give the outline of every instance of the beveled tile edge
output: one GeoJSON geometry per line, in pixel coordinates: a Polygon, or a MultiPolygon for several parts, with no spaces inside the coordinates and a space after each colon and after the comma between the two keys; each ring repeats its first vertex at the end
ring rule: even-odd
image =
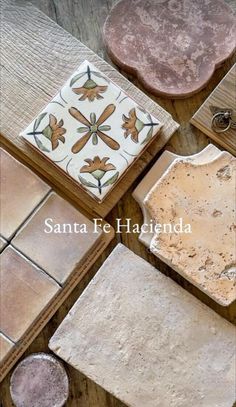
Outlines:
{"type": "MultiPolygon", "coordinates": [[[[152,217],[146,203],[153,192],[157,188],[159,183],[161,183],[163,178],[172,171],[172,168],[175,167],[178,162],[185,163],[190,163],[194,167],[202,167],[208,164],[216,162],[221,158],[227,157],[231,157],[236,161],[232,154],[226,151],[222,151],[213,145],[213,149],[209,147],[203,150],[195,156],[190,157],[190,159],[184,157],[178,157],[172,160],[166,169],[160,177],[151,188],[144,198],[143,197],[144,215],[150,221],[152,217]]],[[[152,253],[171,268],[173,269],[185,279],[195,286],[201,291],[203,292],[217,303],[223,307],[228,307],[236,301],[236,296],[231,300],[224,300],[212,292],[205,289],[203,285],[197,282],[193,279],[191,275],[185,272],[177,266],[176,266],[169,260],[164,257],[159,253],[157,253],[155,248],[152,244],[153,238],[158,235],[154,233],[148,241],[148,243],[145,239],[145,235],[140,235],[139,240],[144,241],[152,253]]]]}
{"type": "Polygon", "coordinates": [[[5,351],[3,355],[2,354],[2,349],[0,346],[0,365],[2,364],[8,355],[9,353],[15,345],[15,343],[7,337],[4,333],[0,332],[0,343],[2,339],[2,341],[4,341],[7,346],[7,350],[6,348],[5,351]]]}
{"type": "MultiPolygon", "coordinates": [[[[164,151],[153,166],[139,184],[133,192],[132,195],[139,205],[142,211],[144,223],[150,223],[151,218],[149,212],[148,208],[145,207],[144,201],[149,193],[155,185],[168,170],[169,166],[176,160],[185,160],[189,162],[198,163],[203,163],[211,161],[221,153],[221,150],[212,144],[209,144],[202,150],[198,153],[193,155],[185,156],[181,156],[173,153],[167,150],[164,151]]],[[[146,247],[150,248],[150,244],[152,239],[154,235],[150,233],[140,233],[139,238],[140,242],[144,244],[146,247]]]]}
{"type": "Polygon", "coordinates": [[[0,253],[5,249],[8,244],[8,242],[1,234],[0,236],[0,253]]]}
{"type": "Polygon", "coordinates": [[[21,228],[27,220],[34,212],[41,203],[47,196],[52,190],[52,188],[41,178],[30,168],[16,158],[4,148],[0,145],[0,155],[2,151],[4,155],[5,153],[9,158],[13,160],[17,163],[23,168],[40,183],[45,188],[45,192],[42,195],[38,202],[32,209],[28,214],[26,217],[13,233],[8,237],[5,237],[2,233],[1,235],[7,242],[11,242],[11,241],[15,236],[16,234],[21,228]]]}

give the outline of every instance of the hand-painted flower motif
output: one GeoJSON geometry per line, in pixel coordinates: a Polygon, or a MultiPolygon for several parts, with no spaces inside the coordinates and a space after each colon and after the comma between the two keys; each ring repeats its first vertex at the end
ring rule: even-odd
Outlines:
{"type": "Polygon", "coordinates": [[[103,93],[107,90],[107,86],[103,86],[97,85],[97,83],[92,79],[91,78],[91,72],[89,66],[87,68],[87,72],[88,78],[87,80],[82,87],[76,88],[72,88],[73,92],[79,95],[82,94],[82,96],[78,99],[81,101],[85,100],[86,98],[90,101],[94,101],[96,97],[96,99],[103,99],[103,96],[100,94],[103,93]]]}
{"type": "Polygon", "coordinates": [[[108,171],[116,170],[116,167],[112,164],[107,162],[109,159],[109,157],[105,157],[101,159],[97,156],[95,156],[93,160],[88,158],[88,159],[83,160],[89,164],[84,166],[80,169],[80,173],[89,173],[98,181],[98,185],[93,184],[93,183],[86,180],[83,177],[79,176],[79,178],[82,184],[88,187],[94,188],[98,188],[100,195],[102,192],[102,188],[113,184],[117,180],[119,176],[119,172],[117,172],[103,184],[101,184],[101,180],[108,171]]]}
{"type": "Polygon", "coordinates": [[[122,124],[122,128],[125,129],[124,137],[126,138],[130,135],[133,142],[137,143],[139,142],[138,138],[139,134],[143,129],[146,126],[151,126],[158,125],[158,123],[144,123],[137,117],[136,113],[135,108],[134,108],[129,111],[129,118],[123,114],[122,119],[123,117],[124,123],[122,124]]]}
{"type": "Polygon", "coordinates": [[[116,107],[112,103],[105,108],[103,112],[97,120],[95,113],[90,113],[90,121],[77,109],[74,107],[72,107],[68,110],[72,117],[79,121],[87,127],[80,127],[77,129],[78,133],[82,133],[86,132],[87,133],[72,146],[72,152],[76,154],[82,149],[92,136],[92,141],[93,145],[98,145],[98,137],[107,145],[113,150],[117,150],[120,148],[120,144],[102,131],[108,131],[112,128],[108,125],[102,125],[112,114],[116,107]]]}
{"type": "Polygon", "coordinates": [[[53,114],[49,114],[49,124],[41,131],[36,131],[39,126],[40,123],[47,113],[43,113],[43,114],[39,116],[36,120],[34,124],[33,132],[27,133],[27,135],[33,135],[35,138],[36,143],[38,147],[45,150],[45,148],[38,138],[37,135],[42,135],[51,141],[51,146],[53,151],[54,150],[58,147],[59,143],[59,139],[62,143],[65,143],[65,137],[63,136],[66,132],[66,129],[62,127],[64,124],[64,122],[62,118],[58,123],[56,118],[53,114]]]}

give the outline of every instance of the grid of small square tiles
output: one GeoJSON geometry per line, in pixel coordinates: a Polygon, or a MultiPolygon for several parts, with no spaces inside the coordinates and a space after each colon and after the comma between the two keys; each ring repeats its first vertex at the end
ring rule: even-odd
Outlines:
{"type": "MultiPolygon", "coordinates": [[[[1,262],[1,297],[0,342],[1,351],[0,356],[0,362],[2,362],[52,300],[59,291],[61,291],[71,273],[88,252],[100,239],[102,232],[93,234],[93,223],[62,198],[51,190],[49,186],[30,170],[4,150],[0,148],[1,168],[1,221],[0,240],[1,262]],[[49,219],[57,224],[69,223],[86,224],[87,228],[86,240],[82,234],[58,233],[46,233],[45,219],[49,219]]],[[[50,231],[55,232],[51,225],[50,231]]]]}

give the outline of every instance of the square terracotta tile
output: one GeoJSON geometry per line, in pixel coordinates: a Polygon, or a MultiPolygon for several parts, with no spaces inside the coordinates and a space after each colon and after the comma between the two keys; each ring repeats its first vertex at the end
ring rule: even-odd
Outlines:
{"type": "Polygon", "coordinates": [[[0,363],[2,362],[7,355],[10,350],[14,347],[14,343],[7,338],[6,336],[1,333],[0,334],[0,363]]]}
{"type": "Polygon", "coordinates": [[[235,400],[235,327],[214,312],[173,281],[122,245],[118,245],[107,259],[71,310],[50,341],[49,346],[57,355],[131,407],[232,407],[235,400]]]}
{"type": "Polygon", "coordinates": [[[93,247],[101,236],[102,231],[99,228],[99,233],[94,233],[94,224],[66,201],[53,192],[50,195],[37,211],[19,232],[13,241],[13,245],[30,258],[56,280],[60,283],[64,283],[76,266],[93,247]],[[81,226],[77,227],[78,234],[74,230],[74,222],[81,226]],[[63,224],[70,225],[64,229],[63,224]],[[53,233],[46,233],[45,230],[51,232],[53,228],[53,233]],[[59,233],[64,231],[66,233],[59,233]]]}
{"type": "Polygon", "coordinates": [[[1,253],[6,246],[7,244],[7,242],[1,235],[0,237],[0,251],[1,253]]]}
{"type": "Polygon", "coordinates": [[[49,186],[30,170],[14,158],[4,150],[0,148],[1,182],[1,196],[0,200],[1,212],[1,222],[0,231],[2,236],[6,239],[10,239],[25,220],[50,190],[49,186]]]}
{"type": "Polygon", "coordinates": [[[13,341],[17,342],[34,321],[40,313],[54,296],[60,288],[58,284],[13,248],[9,246],[5,249],[1,255],[1,282],[0,286],[1,298],[1,308],[0,331],[13,341]]]}
{"type": "Polygon", "coordinates": [[[61,90],[37,117],[21,134],[35,148],[81,186],[97,200],[102,201],[119,179],[156,135],[162,126],[159,120],[155,118],[124,93],[120,88],[88,61],[84,61],[68,80],[61,90]]]}

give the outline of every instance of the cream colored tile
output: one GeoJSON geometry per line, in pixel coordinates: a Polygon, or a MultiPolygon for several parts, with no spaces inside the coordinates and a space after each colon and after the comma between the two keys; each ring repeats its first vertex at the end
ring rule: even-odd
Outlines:
{"type": "Polygon", "coordinates": [[[235,370],[234,357],[235,327],[226,321],[170,279],[122,245],[118,245],[113,251],[50,340],[49,346],[57,355],[131,407],[217,407],[232,407],[235,400],[235,370]]]}
{"type": "Polygon", "coordinates": [[[110,190],[115,186],[119,179],[141,153],[150,141],[155,137],[162,126],[159,119],[155,118],[141,107],[104,74],[88,61],[84,61],[72,75],[57,95],[39,115],[21,134],[31,145],[68,175],[97,200],[102,201],[110,190]]]}

